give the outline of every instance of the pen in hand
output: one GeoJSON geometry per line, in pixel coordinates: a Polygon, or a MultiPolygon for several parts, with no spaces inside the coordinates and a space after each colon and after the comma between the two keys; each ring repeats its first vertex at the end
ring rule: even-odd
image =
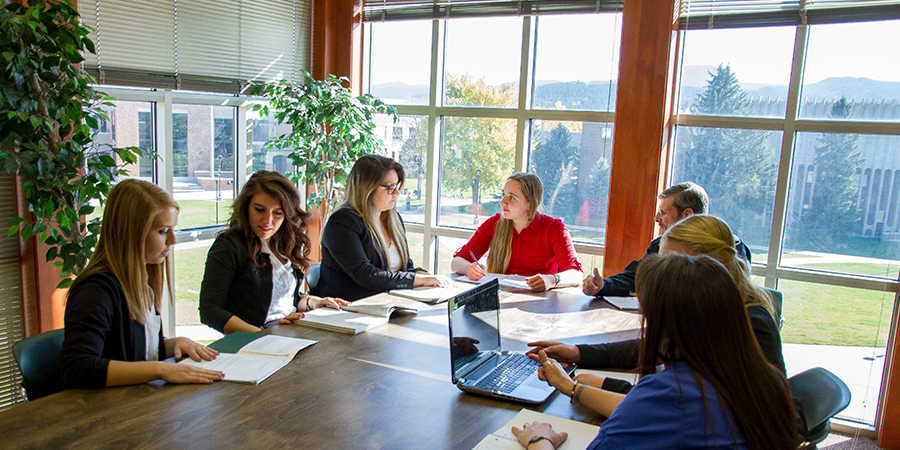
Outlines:
{"type": "Polygon", "coordinates": [[[486,269],[478,261],[478,259],[470,249],[470,255],[474,262],[470,267],[467,274],[468,277],[473,280],[478,280],[482,278],[486,273],[486,269]]]}

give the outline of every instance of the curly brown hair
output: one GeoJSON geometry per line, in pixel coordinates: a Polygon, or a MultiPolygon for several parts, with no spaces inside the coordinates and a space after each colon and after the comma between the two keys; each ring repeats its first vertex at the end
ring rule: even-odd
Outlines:
{"type": "Polygon", "coordinates": [[[222,233],[237,233],[244,237],[247,242],[250,255],[255,262],[261,250],[261,244],[252,229],[249,218],[249,209],[252,198],[258,194],[263,193],[279,201],[285,214],[282,225],[269,241],[269,246],[272,251],[288,257],[294,267],[307,271],[310,264],[308,256],[310,249],[310,241],[305,232],[307,228],[310,214],[301,207],[301,198],[298,189],[288,178],[277,172],[260,170],[253,174],[244,185],[232,206],[232,213],[228,223],[228,228],[222,233]]]}

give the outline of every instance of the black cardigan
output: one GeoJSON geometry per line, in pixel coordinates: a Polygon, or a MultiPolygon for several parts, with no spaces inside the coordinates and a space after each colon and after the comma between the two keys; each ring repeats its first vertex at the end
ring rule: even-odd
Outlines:
{"type": "Polygon", "coordinates": [[[376,238],[367,229],[361,217],[349,208],[341,208],[333,213],[329,218],[323,232],[321,274],[318,284],[313,291],[316,295],[323,296],[338,297],[348,301],[353,301],[393,289],[409,289],[413,287],[415,278],[415,270],[411,259],[407,260],[406,269],[394,273],[387,269],[387,264],[376,238]]]}
{"type": "MultiPolygon", "coordinates": [[[[640,339],[627,340],[602,344],[583,344],[577,346],[580,352],[580,366],[589,369],[616,369],[629,370],[637,368],[640,350],[640,339]]],[[[786,373],[782,350],[782,343],[777,325],[769,312],[761,305],[754,305],[747,308],[752,330],[767,361],[778,369],[782,374],[786,373]]],[[[603,389],[618,392],[627,393],[632,388],[631,384],[621,380],[607,378],[603,385],[603,389]]]]}
{"type": "MultiPolygon", "coordinates": [[[[263,328],[272,299],[272,267],[269,257],[261,251],[257,257],[258,266],[250,256],[247,241],[240,233],[227,231],[218,235],[208,253],[199,301],[200,322],[224,333],[224,326],[233,315],[252,325],[263,328]]],[[[299,269],[294,269],[294,275],[297,280],[297,286],[294,295],[294,306],[300,301],[303,272],[299,269]]]]}
{"type": "MultiPolygon", "coordinates": [[[[61,353],[61,375],[63,387],[67,389],[82,388],[106,388],[108,366],[111,360],[132,362],[146,360],[145,326],[131,319],[130,312],[122,286],[112,273],[95,273],[83,279],[78,279],[68,294],[65,315],[65,336],[61,353]]],[[[160,328],[159,339],[159,360],[166,359],[165,339],[160,328]]]]}
{"type": "MultiPolygon", "coordinates": [[[[641,260],[632,260],[621,273],[608,277],[604,278],[604,287],[595,296],[629,296],[635,292],[635,283],[636,271],[641,260]]],[[[751,252],[737,236],[734,236],[736,252],[740,256],[746,261],[748,265],[751,263],[751,252]]],[[[659,253],[661,236],[651,241],[642,259],[650,255],[659,253]]]]}

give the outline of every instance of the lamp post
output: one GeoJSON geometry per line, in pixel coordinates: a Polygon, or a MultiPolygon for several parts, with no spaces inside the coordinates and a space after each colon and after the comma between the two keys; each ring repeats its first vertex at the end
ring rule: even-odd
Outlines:
{"type": "Polygon", "coordinates": [[[480,175],[483,169],[477,169],[475,182],[473,188],[473,201],[474,215],[475,213],[473,224],[479,224],[479,216],[480,194],[480,175]]]}
{"type": "Polygon", "coordinates": [[[224,160],[223,155],[217,155],[216,158],[218,167],[218,171],[216,171],[215,176],[216,208],[216,224],[220,223],[219,222],[219,204],[221,200],[220,180],[222,168],[223,160],[224,160]]]}

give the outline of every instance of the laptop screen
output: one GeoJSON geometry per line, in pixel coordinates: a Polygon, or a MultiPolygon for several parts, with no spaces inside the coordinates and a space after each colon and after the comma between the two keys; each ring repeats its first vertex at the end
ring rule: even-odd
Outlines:
{"type": "Polygon", "coordinates": [[[450,346],[451,352],[451,363],[454,381],[465,377],[470,368],[474,367],[473,363],[492,356],[500,351],[499,314],[499,281],[495,279],[458,295],[448,300],[450,346]]]}

